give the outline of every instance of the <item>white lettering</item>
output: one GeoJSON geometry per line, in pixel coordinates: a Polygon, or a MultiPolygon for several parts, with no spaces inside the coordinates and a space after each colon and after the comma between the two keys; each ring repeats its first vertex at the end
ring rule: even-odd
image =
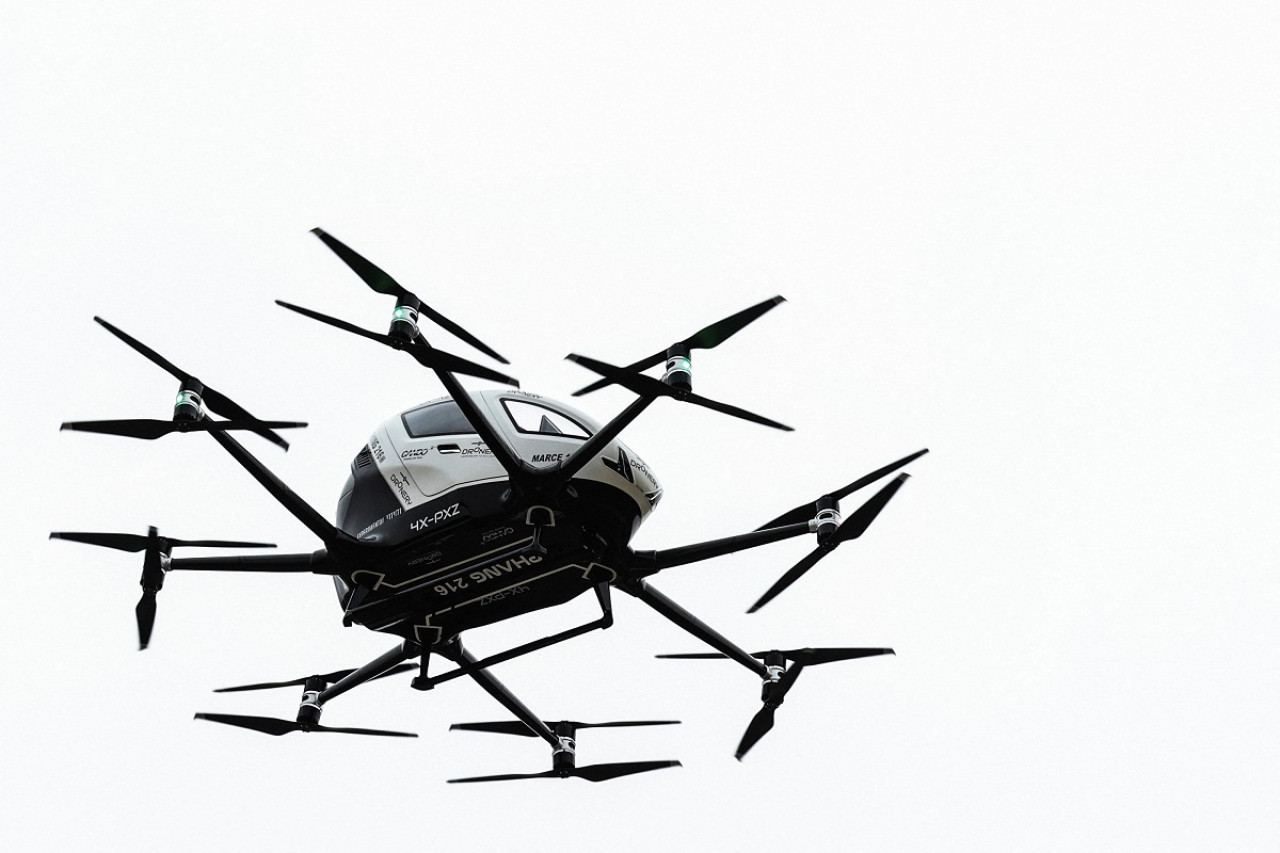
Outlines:
{"type": "Polygon", "coordinates": [[[410,523],[410,529],[416,532],[435,526],[449,519],[454,518],[460,515],[460,504],[455,503],[450,506],[442,509],[429,516],[424,516],[410,523]]]}

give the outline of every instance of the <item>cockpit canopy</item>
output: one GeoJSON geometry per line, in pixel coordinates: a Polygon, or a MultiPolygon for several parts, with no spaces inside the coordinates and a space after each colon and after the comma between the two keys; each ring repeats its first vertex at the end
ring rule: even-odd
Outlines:
{"type": "MultiPolygon", "coordinates": [[[[566,413],[529,399],[515,399],[509,397],[500,399],[502,410],[517,433],[529,435],[555,436],[578,439],[587,439],[594,433],[590,427],[566,413]]],[[[401,417],[407,434],[413,438],[426,438],[444,435],[476,434],[455,401],[448,399],[428,404],[404,413],[401,417]]]]}

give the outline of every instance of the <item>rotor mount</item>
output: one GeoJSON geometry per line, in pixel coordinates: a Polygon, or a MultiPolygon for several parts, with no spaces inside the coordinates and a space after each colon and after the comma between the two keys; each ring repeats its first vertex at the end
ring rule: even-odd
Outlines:
{"type": "Polygon", "coordinates": [[[328,683],[324,676],[314,675],[305,680],[302,694],[296,718],[296,722],[301,725],[304,731],[319,724],[320,717],[323,710],[320,701],[320,695],[325,689],[328,683]]]}
{"type": "Polygon", "coordinates": [[[766,673],[762,679],[761,701],[768,707],[775,708],[782,704],[785,691],[778,687],[786,670],[786,657],[780,651],[774,650],[767,653],[764,658],[764,664],[766,673]]]}
{"type": "Polygon", "coordinates": [[[407,293],[399,296],[392,315],[392,319],[388,332],[389,337],[396,341],[406,344],[410,343],[419,335],[418,321],[421,302],[417,297],[407,293]]]}
{"type": "Polygon", "coordinates": [[[201,420],[203,416],[203,396],[205,392],[205,385],[193,376],[182,380],[173,408],[173,422],[193,422],[201,420]]]}
{"type": "Polygon", "coordinates": [[[826,543],[839,527],[842,521],[839,505],[839,500],[833,495],[827,494],[820,497],[815,504],[816,514],[813,523],[819,544],[826,543]]]}
{"type": "Polygon", "coordinates": [[[679,394],[689,394],[692,390],[691,365],[691,348],[682,341],[671,346],[667,351],[665,370],[662,382],[671,387],[679,394]]]}
{"type": "Polygon", "coordinates": [[[563,776],[569,776],[576,767],[576,724],[566,721],[556,723],[553,730],[559,742],[558,746],[554,747],[552,757],[553,770],[563,776]]]}

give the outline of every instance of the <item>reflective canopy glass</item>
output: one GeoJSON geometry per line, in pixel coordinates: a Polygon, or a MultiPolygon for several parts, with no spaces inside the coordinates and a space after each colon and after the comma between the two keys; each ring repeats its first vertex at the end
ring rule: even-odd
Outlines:
{"type": "Polygon", "coordinates": [[[467,420],[454,400],[448,400],[433,404],[405,413],[401,418],[410,437],[420,438],[441,435],[474,434],[475,430],[467,420]]]}
{"type": "Polygon", "coordinates": [[[573,419],[548,407],[527,400],[503,399],[502,403],[513,423],[520,432],[544,435],[562,436],[583,439],[590,437],[590,431],[573,419]]]}

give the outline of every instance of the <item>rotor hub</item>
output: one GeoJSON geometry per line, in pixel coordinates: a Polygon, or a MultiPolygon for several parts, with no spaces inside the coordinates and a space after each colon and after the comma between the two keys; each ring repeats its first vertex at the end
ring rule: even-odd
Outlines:
{"type": "Polygon", "coordinates": [[[679,392],[688,393],[692,390],[690,349],[687,345],[677,344],[668,349],[664,375],[661,381],[679,392]]]}
{"type": "Polygon", "coordinates": [[[811,524],[811,529],[815,532],[820,543],[826,542],[836,531],[842,522],[842,518],[839,507],[839,501],[831,495],[824,495],[815,503],[816,515],[811,524]]]}
{"type": "Polygon", "coordinates": [[[553,770],[559,772],[565,772],[574,770],[576,766],[576,726],[568,722],[559,722],[554,728],[554,733],[559,743],[553,749],[552,758],[553,770]]]}
{"type": "Polygon", "coordinates": [[[416,338],[419,332],[418,324],[420,301],[412,296],[402,296],[398,301],[392,315],[388,336],[399,341],[410,342],[416,338]]]}
{"type": "Polygon", "coordinates": [[[202,396],[206,387],[198,380],[193,377],[182,382],[174,403],[173,420],[179,422],[192,422],[201,420],[203,416],[204,405],[202,396]]]}
{"type": "Polygon", "coordinates": [[[305,729],[318,724],[323,710],[320,699],[321,694],[327,685],[326,679],[322,676],[316,675],[306,679],[296,718],[297,723],[305,729]]]}
{"type": "Polygon", "coordinates": [[[783,693],[779,686],[786,671],[786,657],[779,651],[775,650],[767,653],[764,657],[765,674],[762,678],[762,685],[761,698],[767,707],[776,707],[782,703],[783,693]]]}

